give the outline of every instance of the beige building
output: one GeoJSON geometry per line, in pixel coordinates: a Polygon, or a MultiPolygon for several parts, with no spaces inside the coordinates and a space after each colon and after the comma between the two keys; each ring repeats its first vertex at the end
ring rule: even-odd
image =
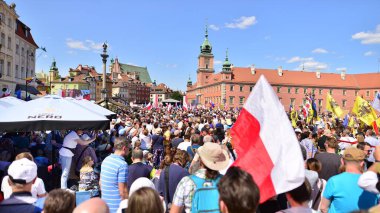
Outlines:
{"type": "Polygon", "coordinates": [[[25,85],[25,78],[34,76],[35,66],[35,52],[38,47],[33,38],[30,31],[31,29],[26,25],[20,21],[15,9],[17,5],[13,4],[9,5],[4,1],[0,0],[0,72],[0,87],[1,89],[5,88],[11,90],[11,93],[15,91],[17,84],[25,85]]]}

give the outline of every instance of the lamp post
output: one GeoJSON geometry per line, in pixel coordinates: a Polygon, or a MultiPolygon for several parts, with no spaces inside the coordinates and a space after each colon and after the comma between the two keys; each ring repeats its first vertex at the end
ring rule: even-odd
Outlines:
{"type": "Polygon", "coordinates": [[[110,56],[107,53],[107,47],[108,47],[106,43],[104,43],[103,46],[103,52],[100,56],[102,57],[103,67],[103,81],[101,93],[104,95],[102,97],[106,103],[106,107],[108,110],[108,101],[106,85],[106,66],[107,58],[110,56]]]}
{"type": "Polygon", "coordinates": [[[26,94],[25,97],[25,101],[28,101],[28,87],[27,89],[28,84],[27,80],[28,76],[28,74],[27,76],[29,68],[28,65],[29,61],[29,57],[33,57],[34,55],[32,51],[30,54],[28,52],[27,55],[26,67],[25,74],[25,90],[26,94]]]}

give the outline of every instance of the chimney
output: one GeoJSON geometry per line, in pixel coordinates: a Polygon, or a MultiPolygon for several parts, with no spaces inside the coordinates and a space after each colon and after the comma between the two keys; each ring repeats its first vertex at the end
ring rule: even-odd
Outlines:
{"type": "Polygon", "coordinates": [[[255,66],[253,63],[250,68],[252,76],[253,75],[256,73],[255,66]]]}
{"type": "Polygon", "coordinates": [[[347,70],[343,69],[341,71],[341,79],[344,80],[345,80],[346,76],[346,71],[347,70]]]}
{"type": "Polygon", "coordinates": [[[279,66],[277,70],[278,70],[278,75],[280,76],[284,75],[283,74],[282,66],[279,66]]]}
{"type": "Polygon", "coordinates": [[[321,73],[319,69],[318,71],[317,69],[316,74],[317,79],[320,79],[321,77],[321,73]]]}

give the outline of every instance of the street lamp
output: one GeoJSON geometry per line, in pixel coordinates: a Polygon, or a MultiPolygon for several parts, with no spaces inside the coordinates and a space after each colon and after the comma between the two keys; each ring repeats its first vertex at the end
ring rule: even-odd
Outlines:
{"type": "Polygon", "coordinates": [[[34,55],[32,51],[30,54],[28,52],[27,55],[26,67],[25,74],[25,90],[26,94],[25,97],[25,101],[28,101],[28,90],[27,85],[28,87],[28,82],[27,77],[28,79],[28,74],[29,66],[28,68],[29,57],[34,57],[34,55]]]}
{"type": "Polygon", "coordinates": [[[103,53],[99,55],[102,57],[103,67],[103,83],[101,93],[103,94],[103,98],[106,103],[106,107],[108,110],[108,101],[106,85],[106,66],[107,58],[110,56],[107,53],[107,48],[108,46],[105,42],[103,45],[103,53]]]}

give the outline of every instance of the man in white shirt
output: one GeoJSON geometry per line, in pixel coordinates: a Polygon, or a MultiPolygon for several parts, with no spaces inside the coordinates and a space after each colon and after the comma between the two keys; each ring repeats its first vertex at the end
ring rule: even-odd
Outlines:
{"type": "Polygon", "coordinates": [[[371,130],[367,130],[366,133],[366,137],[364,141],[370,144],[371,145],[371,149],[372,151],[369,156],[367,160],[371,164],[375,162],[375,159],[373,154],[375,151],[375,146],[376,146],[380,145],[379,141],[376,137],[376,134],[371,130]]]}
{"type": "Polygon", "coordinates": [[[63,141],[63,145],[59,152],[59,156],[60,162],[62,169],[61,184],[61,188],[63,189],[67,189],[67,181],[69,176],[71,164],[72,162],[72,158],[74,155],[74,150],[76,146],[78,143],[82,145],[87,145],[94,141],[96,138],[91,139],[87,140],[83,140],[78,136],[84,133],[81,129],[76,131],[72,131],[68,134],[65,137],[63,141]]]}
{"type": "Polygon", "coordinates": [[[189,134],[185,134],[184,137],[184,141],[180,143],[179,144],[177,148],[184,151],[187,151],[188,147],[191,146],[190,137],[192,136],[189,134]]]}

